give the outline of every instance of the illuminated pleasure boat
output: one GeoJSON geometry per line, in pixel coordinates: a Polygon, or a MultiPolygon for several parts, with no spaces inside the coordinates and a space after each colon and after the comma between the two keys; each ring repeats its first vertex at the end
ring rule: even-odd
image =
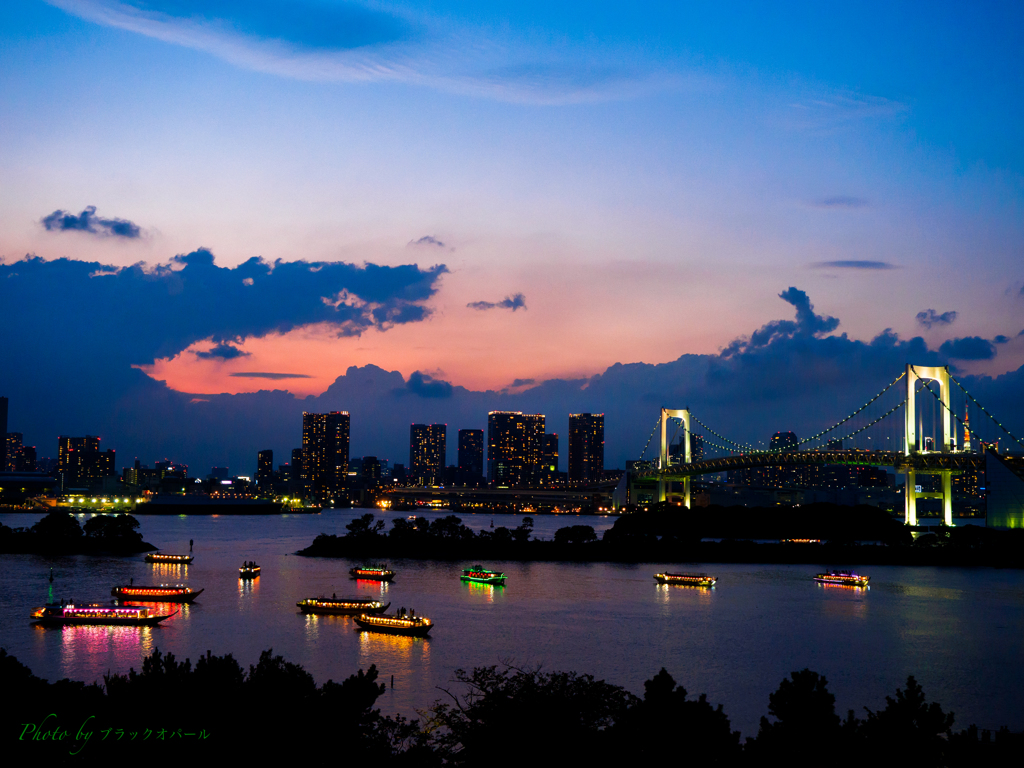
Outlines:
{"type": "Polygon", "coordinates": [[[34,610],[31,615],[34,623],[45,626],[111,625],[134,626],[153,626],[175,614],[152,614],[149,607],[121,606],[108,607],[97,604],[78,605],[72,604],[63,605],[52,603],[34,610]]]}
{"type": "Polygon", "coordinates": [[[145,557],[145,561],[150,563],[169,564],[190,564],[193,560],[193,555],[177,555],[158,552],[154,553],[148,553],[145,557]]]}
{"type": "Polygon", "coordinates": [[[705,573],[678,573],[663,572],[654,575],[654,579],[660,584],[702,587],[714,587],[717,581],[717,577],[709,575],[705,573]]]}
{"type": "Polygon", "coordinates": [[[308,598],[296,603],[303,613],[310,614],[354,615],[383,613],[389,607],[391,603],[383,604],[378,600],[357,597],[343,598],[321,596],[314,598],[308,598]]]}
{"type": "Polygon", "coordinates": [[[249,580],[254,579],[260,576],[261,568],[254,562],[247,562],[246,564],[239,568],[239,578],[243,580],[249,580]]]}
{"type": "Polygon", "coordinates": [[[395,576],[395,571],[388,569],[387,564],[378,564],[380,565],[356,567],[350,570],[351,577],[355,579],[382,581],[390,582],[395,576]]]}
{"type": "Polygon", "coordinates": [[[413,612],[408,614],[403,610],[397,615],[375,615],[364,613],[354,619],[361,630],[390,634],[420,637],[426,637],[434,625],[429,618],[418,616],[413,612]]]}
{"type": "Polygon", "coordinates": [[[464,582],[487,584],[504,586],[506,582],[506,577],[504,573],[485,569],[478,564],[469,569],[464,569],[460,578],[464,582]]]}
{"type": "Polygon", "coordinates": [[[850,571],[833,571],[835,570],[817,574],[814,578],[815,581],[825,584],[854,587],[868,587],[869,583],[870,577],[857,574],[850,571]]]}
{"type": "Polygon", "coordinates": [[[122,600],[137,602],[162,602],[191,603],[204,589],[195,590],[183,585],[136,586],[132,585],[116,586],[111,590],[111,595],[122,600]]]}

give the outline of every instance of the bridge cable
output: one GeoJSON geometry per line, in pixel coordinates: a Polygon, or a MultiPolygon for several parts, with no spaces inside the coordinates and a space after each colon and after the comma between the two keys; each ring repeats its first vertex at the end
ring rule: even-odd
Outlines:
{"type": "MultiPolygon", "coordinates": [[[[989,412],[951,375],[949,377],[971,400],[976,405],[1012,439],[1019,444],[1024,445],[1024,442],[1016,437],[989,412]]],[[[923,385],[950,413],[963,428],[969,429],[969,427],[947,404],[943,402],[938,394],[931,389],[930,385],[930,381],[922,379],[923,385]]],[[[916,373],[913,364],[911,368],[916,373]]]]}
{"type": "MultiPolygon", "coordinates": [[[[716,432],[701,421],[691,412],[691,419],[706,430],[711,434],[726,442],[736,446],[742,449],[739,453],[758,452],[759,449],[747,444],[738,443],[716,432]]],[[[726,449],[733,453],[738,452],[731,449],[726,449]]]]}
{"type": "MultiPolygon", "coordinates": [[[[817,439],[852,419],[876,401],[905,376],[905,370],[899,376],[863,405],[845,418],[838,422],[834,425],[808,438],[798,441],[797,446],[817,439]]],[[[778,452],[784,452],[794,449],[790,448],[778,452]]]]}
{"type": "Polygon", "coordinates": [[[658,419],[655,423],[655,425],[650,434],[646,444],[639,457],[639,461],[643,461],[647,450],[653,438],[661,423],[661,418],[660,415],[658,419]]]}

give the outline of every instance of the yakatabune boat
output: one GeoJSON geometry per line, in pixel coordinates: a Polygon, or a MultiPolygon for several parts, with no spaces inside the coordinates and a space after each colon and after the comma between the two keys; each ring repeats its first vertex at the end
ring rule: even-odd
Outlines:
{"type": "Polygon", "coordinates": [[[204,589],[195,590],[183,585],[136,586],[129,585],[112,587],[111,595],[124,600],[136,602],[176,602],[181,603],[192,602],[204,589]]]}
{"type": "Polygon", "coordinates": [[[249,563],[239,568],[239,578],[245,580],[250,579],[254,579],[260,575],[261,569],[255,562],[249,563]]]}
{"type": "Polygon", "coordinates": [[[355,618],[355,622],[362,630],[389,634],[426,637],[433,626],[429,618],[410,615],[373,615],[365,613],[355,618]]]}
{"type": "Polygon", "coordinates": [[[347,615],[373,614],[382,613],[390,606],[390,602],[386,604],[374,599],[357,597],[342,598],[321,596],[313,598],[308,598],[296,603],[303,613],[347,615]]]}
{"type": "Polygon", "coordinates": [[[717,581],[717,577],[709,575],[705,573],[678,573],[662,572],[654,575],[654,578],[658,583],[663,584],[704,587],[713,587],[717,581]]]}
{"type": "Polygon", "coordinates": [[[813,579],[819,583],[855,587],[867,587],[869,584],[870,577],[857,574],[847,571],[829,571],[817,574],[813,579]]]}
{"type": "Polygon", "coordinates": [[[150,608],[141,606],[102,606],[98,604],[77,605],[48,604],[34,610],[31,615],[34,623],[47,626],[106,625],[149,626],[155,625],[175,614],[155,614],[150,612],[150,608]]]}
{"type": "Polygon", "coordinates": [[[387,564],[378,564],[380,565],[356,567],[349,570],[353,579],[384,581],[390,582],[395,577],[395,571],[388,569],[387,564]]]}
{"type": "Polygon", "coordinates": [[[194,559],[192,555],[182,555],[166,554],[158,552],[145,554],[145,562],[167,564],[189,564],[194,559]]]}
{"type": "Polygon", "coordinates": [[[464,569],[460,578],[463,581],[468,582],[497,585],[505,585],[506,581],[506,577],[504,573],[485,569],[480,565],[476,565],[472,568],[468,569],[464,569]]]}

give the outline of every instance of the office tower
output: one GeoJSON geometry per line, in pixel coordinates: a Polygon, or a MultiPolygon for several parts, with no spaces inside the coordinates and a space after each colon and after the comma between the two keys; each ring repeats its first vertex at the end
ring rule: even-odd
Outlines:
{"type": "Polygon", "coordinates": [[[37,472],[36,450],[35,446],[22,446],[19,458],[14,471],[19,472],[37,472]]]}
{"type": "Polygon", "coordinates": [[[446,424],[412,424],[410,431],[410,481],[419,485],[438,485],[441,480],[446,458],[446,424]]]}
{"type": "MultiPolygon", "coordinates": [[[[764,482],[768,487],[779,488],[785,486],[792,486],[800,484],[803,479],[800,468],[793,466],[774,466],[765,468],[764,473],[764,482]]],[[[797,451],[799,447],[799,442],[795,433],[788,431],[775,433],[770,440],[769,450],[774,452],[787,453],[797,451]]]]}
{"type": "Polygon", "coordinates": [[[325,414],[303,413],[303,438],[302,461],[306,495],[322,500],[332,500],[344,493],[347,483],[349,454],[350,417],[348,412],[332,412],[325,414]]]}
{"type": "Polygon", "coordinates": [[[489,482],[502,486],[520,485],[524,482],[526,443],[525,435],[526,427],[522,412],[494,411],[488,414],[488,450],[487,463],[488,473],[487,478],[489,482]]]}
{"type": "Polygon", "coordinates": [[[392,478],[396,485],[405,485],[408,479],[406,467],[400,463],[396,463],[392,469],[392,478]]]}
{"type": "Polygon", "coordinates": [[[540,484],[543,461],[543,453],[545,430],[545,416],[541,414],[524,414],[522,418],[524,426],[524,445],[523,449],[524,465],[523,482],[531,486],[540,484]]]}
{"type": "Polygon", "coordinates": [[[599,481],[603,477],[604,453],[604,414],[584,414],[569,414],[568,479],[570,483],[587,483],[599,481]]]}
{"type": "Polygon", "coordinates": [[[700,434],[690,433],[691,462],[698,462],[703,460],[704,456],[704,437],[700,434]]]}
{"type": "Polygon", "coordinates": [[[303,452],[301,448],[291,450],[291,469],[289,485],[289,493],[296,496],[301,496],[306,495],[306,489],[308,486],[308,480],[306,476],[303,461],[303,452]]]}
{"type": "Polygon", "coordinates": [[[5,443],[6,451],[4,455],[6,456],[6,462],[0,465],[0,471],[13,472],[18,471],[17,468],[23,447],[23,433],[15,432],[6,433],[5,443]]]}
{"type": "Polygon", "coordinates": [[[58,470],[61,474],[64,489],[79,485],[89,485],[100,481],[105,477],[115,476],[115,450],[100,451],[100,437],[88,436],[82,437],[72,437],[62,436],[58,438],[58,470]]]}
{"type": "MultiPolygon", "coordinates": [[[[0,436],[6,437],[7,433],[8,419],[8,397],[0,397],[0,436]]],[[[6,439],[0,442],[0,468],[7,466],[7,462],[6,439]]]]}
{"type": "Polygon", "coordinates": [[[258,452],[258,456],[256,476],[256,483],[261,491],[265,491],[273,486],[273,452],[270,448],[258,452]]]}
{"type": "Polygon", "coordinates": [[[556,478],[558,473],[559,453],[559,438],[557,433],[543,435],[543,445],[541,457],[541,463],[540,482],[545,483],[550,483],[556,478]]]}
{"type": "Polygon", "coordinates": [[[381,463],[376,457],[370,456],[362,458],[361,476],[364,482],[369,488],[378,485],[381,479],[381,463]]]}
{"type": "Polygon", "coordinates": [[[463,429],[458,431],[458,465],[463,475],[474,478],[483,477],[483,430],[473,429],[463,429]]]}

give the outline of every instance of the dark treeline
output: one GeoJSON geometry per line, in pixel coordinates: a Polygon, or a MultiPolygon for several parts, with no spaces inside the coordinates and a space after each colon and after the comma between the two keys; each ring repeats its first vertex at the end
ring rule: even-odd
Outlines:
{"type": "Polygon", "coordinates": [[[382,520],[368,513],[350,523],[344,536],[322,534],[298,554],[323,557],[524,560],[564,560],[642,562],[736,562],[991,565],[1024,568],[1024,531],[999,531],[973,526],[945,529],[914,538],[906,526],[875,507],[842,507],[820,504],[794,508],[712,507],[690,510],[664,505],[618,517],[613,526],[599,538],[591,526],[576,525],[558,529],[552,542],[532,538],[532,519],[526,516],[517,528],[500,527],[475,533],[453,514],[439,519],[393,519],[390,532],[382,520]],[[793,543],[786,540],[815,540],[819,543],[793,543]]]}
{"type": "Polygon", "coordinates": [[[78,554],[83,553],[99,553],[130,554],[154,550],[153,546],[143,541],[138,521],[130,514],[97,515],[89,519],[83,527],[74,515],[64,510],[54,510],[26,530],[16,530],[0,523],[0,553],[78,554]]]}
{"type": "Polygon", "coordinates": [[[328,681],[319,687],[304,669],[266,650],[247,671],[231,656],[201,656],[195,665],[154,650],[138,672],[105,676],[102,685],[62,680],[51,685],[0,649],[0,684],[8,701],[18,703],[5,718],[1,737],[4,757],[62,763],[131,758],[158,765],[179,764],[182,759],[219,759],[234,764],[290,754],[296,759],[342,757],[350,764],[429,766],[626,765],[653,759],[700,765],[739,766],[783,765],[1017,766],[1024,757],[1024,736],[1002,729],[994,734],[972,727],[956,732],[953,714],[927,699],[913,677],[878,709],[838,716],[826,679],[809,670],[794,672],[771,694],[757,734],[742,740],[721,706],[712,706],[704,695],[694,698],[663,669],[645,684],[642,697],[585,674],[495,666],[455,672],[453,683],[416,721],[382,715],[375,703],[385,690],[374,665],[338,683],[328,681]]]}

